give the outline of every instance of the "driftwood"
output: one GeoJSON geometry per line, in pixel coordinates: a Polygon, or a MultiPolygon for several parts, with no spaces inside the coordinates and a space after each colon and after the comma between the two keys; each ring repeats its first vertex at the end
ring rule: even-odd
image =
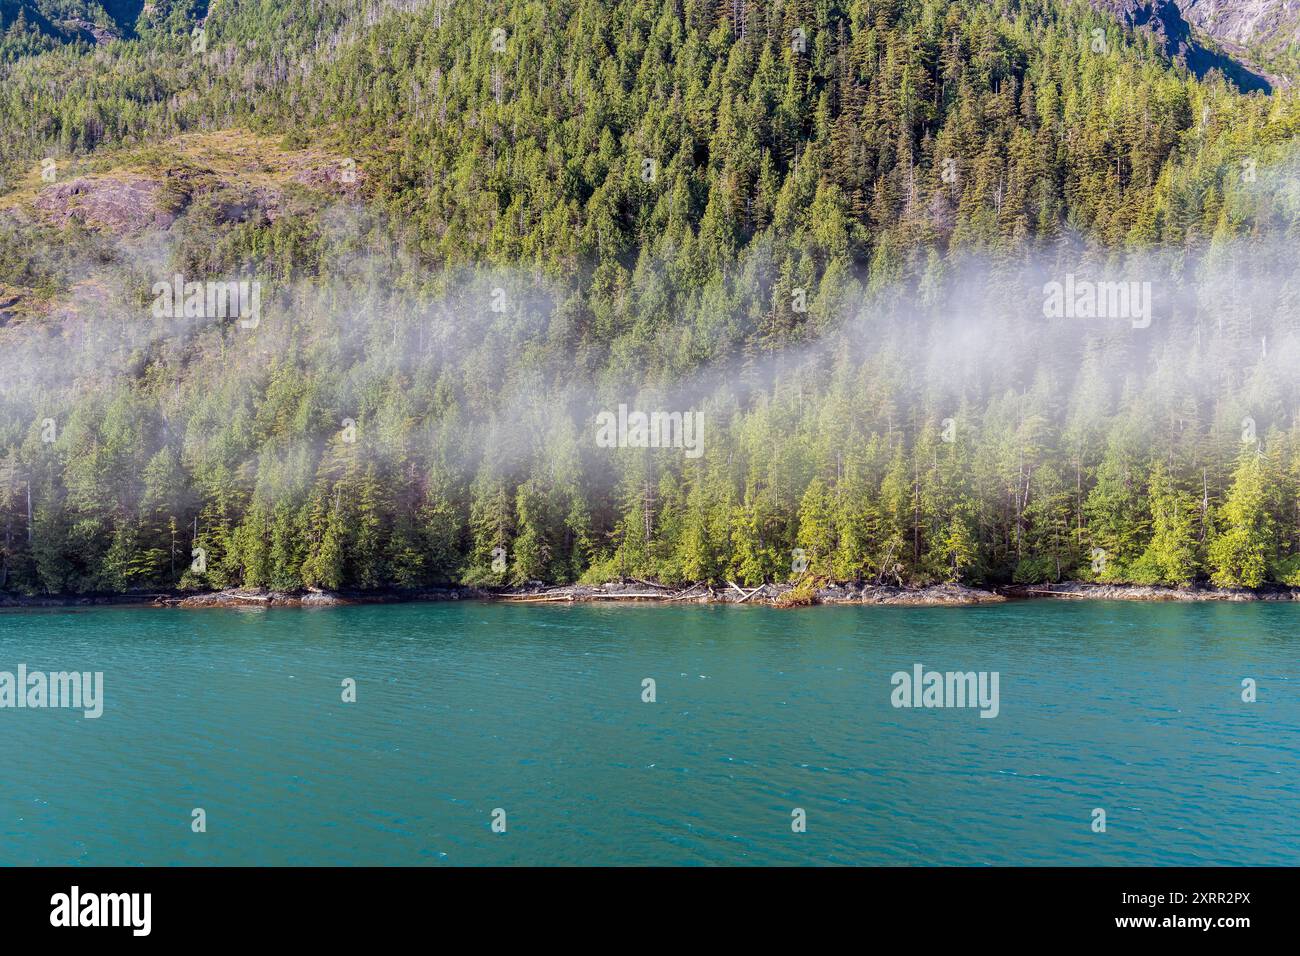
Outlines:
{"type": "Polygon", "coordinates": [[[701,586],[699,583],[695,583],[688,588],[672,595],[668,600],[677,601],[684,600],[694,591],[701,586]]]}
{"type": "Polygon", "coordinates": [[[629,580],[647,587],[657,588],[670,591],[673,589],[660,583],[659,583],[642,580],[632,577],[629,580]]]}
{"type": "Polygon", "coordinates": [[[766,582],[748,593],[748,594],[732,581],[726,582],[741,595],[741,599],[737,604],[743,603],[756,594],[766,588],[766,582]]]}
{"type": "MultiPolygon", "coordinates": [[[[702,585],[697,583],[684,591],[674,592],[669,588],[659,591],[624,593],[609,593],[598,590],[568,590],[561,592],[546,592],[538,594],[498,594],[495,599],[515,603],[541,603],[587,601],[634,600],[683,600],[702,585]]],[[[638,582],[645,584],[649,582],[638,582]]]]}

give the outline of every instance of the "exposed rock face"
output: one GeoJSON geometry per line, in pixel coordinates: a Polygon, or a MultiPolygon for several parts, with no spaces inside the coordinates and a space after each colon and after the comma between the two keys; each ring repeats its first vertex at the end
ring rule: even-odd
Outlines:
{"type": "Polygon", "coordinates": [[[100,229],[119,235],[136,233],[149,228],[168,228],[175,217],[160,207],[158,201],[162,186],[158,181],[142,177],[116,177],[79,178],[49,186],[40,192],[33,205],[47,220],[59,226],[75,220],[88,227],[100,229]]]}
{"type": "Polygon", "coordinates": [[[61,22],[64,27],[78,32],[91,38],[98,45],[102,45],[121,39],[120,34],[115,28],[98,25],[90,21],[79,18],[71,18],[61,22]]]}
{"type": "MultiPolygon", "coordinates": [[[[1261,72],[1221,52],[1209,49],[1197,39],[1180,5],[1172,0],[1091,0],[1093,7],[1113,14],[1122,24],[1131,29],[1144,31],[1154,36],[1167,56],[1183,63],[1198,76],[1202,76],[1217,69],[1242,90],[1268,92],[1274,83],[1261,72]]],[[[1296,3],[1300,0],[1253,0],[1260,4],[1296,3]]],[[[1195,0],[1182,0],[1182,6],[1189,6],[1195,0]]],[[[1230,0],[1210,0],[1226,6],[1230,0]]]]}
{"type": "Polygon", "coordinates": [[[1300,0],[1178,0],[1185,18],[1205,33],[1219,41],[1244,47],[1258,44],[1268,48],[1283,48],[1291,44],[1300,43],[1300,0]]]}
{"type": "Polygon", "coordinates": [[[332,163],[303,170],[294,177],[295,181],[314,187],[334,187],[349,195],[357,193],[364,174],[351,161],[345,160],[336,164],[332,163]]]}
{"type": "Polygon", "coordinates": [[[354,160],[329,155],[319,150],[284,148],[271,140],[238,129],[180,136],[164,145],[171,161],[160,162],[152,155],[139,162],[130,153],[121,158],[125,167],[93,172],[71,162],[59,165],[59,182],[34,184],[29,192],[0,197],[0,214],[30,214],[56,228],[72,222],[119,237],[167,229],[192,206],[219,224],[274,221],[304,204],[357,200],[367,176],[354,160]]]}
{"type": "Polygon", "coordinates": [[[1130,28],[1143,30],[1158,38],[1166,54],[1173,58],[1185,58],[1191,49],[1191,31],[1178,6],[1171,0],[1094,0],[1094,6],[1111,12],[1123,23],[1130,28]]]}

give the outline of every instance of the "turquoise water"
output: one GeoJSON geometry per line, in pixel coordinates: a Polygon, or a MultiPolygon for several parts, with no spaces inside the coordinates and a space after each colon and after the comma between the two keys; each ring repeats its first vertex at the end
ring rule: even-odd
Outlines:
{"type": "Polygon", "coordinates": [[[460,603],[264,610],[106,609],[0,613],[0,669],[103,671],[105,711],[98,720],[67,710],[0,709],[0,864],[958,864],[1300,864],[1299,605],[1129,604],[1036,601],[978,608],[823,608],[782,612],[764,608],[541,606],[460,603]],[[928,669],[999,672],[999,715],[986,720],[974,709],[896,709],[890,675],[920,662],[928,669]],[[1241,680],[1258,681],[1258,702],[1242,702],[1241,680]],[[191,810],[206,810],[207,832],[191,832],[191,810]],[[357,681],[357,702],[342,702],[343,678],[357,681]],[[807,832],[791,832],[795,807],[806,810],[807,832]],[[1106,833],[1092,832],[1093,808],[1106,810],[1106,833]],[[656,702],[642,702],[642,679],[656,680],[656,702]],[[506,833],[490,828],[496,808],[505,810],[506,833]]]}

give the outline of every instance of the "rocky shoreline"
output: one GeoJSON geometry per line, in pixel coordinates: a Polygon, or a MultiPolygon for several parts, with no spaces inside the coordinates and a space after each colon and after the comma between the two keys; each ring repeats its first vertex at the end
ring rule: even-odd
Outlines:
{"type": "MultiPolygon", "coordinates": [[[[600,602],[631,601],[708,604],[756,604],[784,606],[783,599],[795,592],[797,587],[788,583],[761,585],[755,588],[743,588],[731,582],[723,586],[698,584],[677,590],[649,581],[609,583],[601,586],[537,587],[493,594],[494,599],[522,603],[563,602],[600,602]]],[[[801,603],[822,604],[864,604],[943,605],[993,603],[1004,601],[1004,597],[996,593],[955,584],[947,584],[918,588],[872,585],[831,584],[806,592],[810,599],[801,603]]]]}
{"type": "Polygon", "coordinates": [[[998,590],[1009,598],[1034,598],[1145,601],[1151,602],[1172,601],[1198,602],[1213,601],[1245,602],[1252,601],[1300,601],[1300,588],[1279,585],[1267,586],[1258,589],[1240,588],[1222,588],[1207,584],[1175,587],[1074,582],[1063,582],[1055,585],[1009,586],[998,590]]]}
{"type": "Polygon", "coordinates": [[[548,586],[538,583],[516,588],[482,588],[459,586],[413,590],[388,589],[358,592],[349,591],[234,589],[206,593],[168,592],[54,596],[29,596],[0,593],[0,608],[48,608],[102,606],[146,606],[196,608],[265,607],[314,607],[422,601],[477,600],[516,603],[650,603],[745,604],[784,607],[822,605],[970,606],[1015,600],[1050,599],[1149,601],[1300,601],[1300,588],[1275,586],[1258,589],[1219,588],[1208,585],[1178,587],[1075,583],[1009,586],[989,590],[948,583],[914,588],[885,585],[826,584],[815,589],[783,583],[744,588],[730,582],[723,586],[698,584],[677,590],[654,582],[635,580],[599,585],[548,586]]]}

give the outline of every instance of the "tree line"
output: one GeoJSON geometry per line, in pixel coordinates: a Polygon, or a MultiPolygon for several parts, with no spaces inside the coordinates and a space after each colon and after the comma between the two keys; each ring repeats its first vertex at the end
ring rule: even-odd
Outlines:
{"type": "Polygon", "coordinates": [[[0,23],[0,164],[10,188],[43,156],[125,164],[165,178],[177,219],[150,265],[117,237],[0,212],[0,283],[58,302],[102,281],[94,307],[0,329],[9,356],[0,393],[0,574],[7,589],[41,592],[235,586],[354,588],[641,577],[757,583],[789,576],[797,549],[813,573],[842,580],[1024,582],[1065,579],[1298,583],[1293,301],[1286,247],[1298,224],[1292,148],[1300,116],[1294,94],[1242,95],[1219,76],[1199,80],[1087,5],[1046,0],[638,1],[468,4],[421,4],[156,5],[116,43],[34,45],[32,24],[0,23]],[[360,204],[329,204],[304,193],[274,217],[228,213],[258,199],[228,193],[168,151],[173,136],[235,126],[351,159],[362,183],[360,204]],[[1152,329],[1044,326],[1028,261],[1048,275],[1116,270],[1157,280],[1160,313],[1152,329]],[[256,274],[274,301],[253,335],[227,323],[179,330],[148,317],[148,287],[177,273],[203,280],[256,274]],[[705,455],[594,447],[590,417],[621,403],[706,413],[705,455]]]}

